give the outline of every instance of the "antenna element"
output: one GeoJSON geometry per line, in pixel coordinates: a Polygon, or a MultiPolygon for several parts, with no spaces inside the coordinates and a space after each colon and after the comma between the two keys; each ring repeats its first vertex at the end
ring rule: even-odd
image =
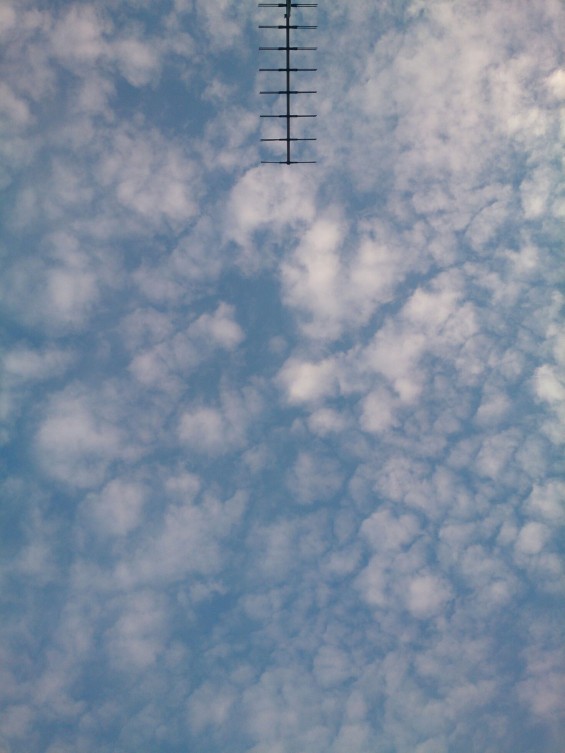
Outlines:
{"type": "Polygon", "coordinates": [[[291,88],[291,73],[300,72],[315,72],[317,68],[291,67],[291,52],[298,51],[315,51],[317,47],[291,46],[291,30],[303,29],[308,30],[316,29],[318,26],[294,24],[290,23],[292,8],[309,7],[317,7],[317,3],[296,3],[286,0],[286,2],[272,3],[258,3],[259,7],[285,8],[284,24],[274,25],[260,25],[259,28],[285,30],[285,46],[259,47],[260,51],[285,51],[285,67],[269,68],[259,68],[261,72],[266,71],[281,72],[285,73],[285,88],[278,88],[261,91],[260,94],[285,95],[286,112],[282,114],[269,114],[259,116],[263,118],[280,118],[286,120],[286,135],[281,138],[262,138],[261,141],[278,141],[286,143],[286,160],[262,160],[262,163],[293,164],[313,164],[316,160],[293,160],[291,152],[291,143],[299,141],[315,141],[315,138],[300,138],[291,136],[291,121],[300,118],[313,118],[317,115],[291,113],[291,96],[303,94],[315,94],[316,90],[291,88]]]}

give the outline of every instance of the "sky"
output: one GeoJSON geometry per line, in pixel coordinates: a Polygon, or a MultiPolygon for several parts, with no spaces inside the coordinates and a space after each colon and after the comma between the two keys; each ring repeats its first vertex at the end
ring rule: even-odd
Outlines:
{"type": "Polygon", "coordinates": [[[318,139],[295,147],[316,165],[261,165],[261,159],[284,159],[283,145],[259,141],[280,127],[258,116],[281,109],[274,96],[258,94],[281,81],[257,68],[281,61],[257,49],[281,38],[257,25],[282,22],[283,10],[262,8],[247,0],[0,0],[0,276],[1,356],[0,437],[0,753],[561,753],[565,729],[564,613],[565,391],[564,269],[565,5],[559,0],[320,0],[317,8],[294,9],[292,18],[319,28],[295,33],[301,44],[318,45],[299,60],[319,70],[294,80],[318,91],[296,104],[318,118],[296,122],[296,133],[318,139]]]}

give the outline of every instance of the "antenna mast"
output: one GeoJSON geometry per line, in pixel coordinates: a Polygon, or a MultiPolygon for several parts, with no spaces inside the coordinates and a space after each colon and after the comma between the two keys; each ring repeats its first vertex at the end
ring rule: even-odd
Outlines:
{"type": "Polygon", "coordinates": [[[276,7],[285,9],[284,18],[286,23],[277,25],[260,25],[259,29],[276,29],[285,31],[285,46],[267,47],[260,47],[259,50],[273,50],[285,52],[285,67],[273,68],[260,68],[259,71],[269,71],[285,73],[285,89],[263,91],[259,93],[266,94],[285,95],[286,103],[286,112],[282,114],[261,115],[260,118],[275,118],[286,119],[286,135],[281,138],[261,138],[261,141],[270,141],[286,142],[286,160],[262,160],[262,163],[291,164],[313,164],[316,160],[292,160],[291,143],[299,141],[315,141],[315,138],[300,138],[291,136],[291,120],[301,118],[313,118],[317,115],[291,113],[291,95],[318,93],[314,90],[305,90],[291,89],[291,73],[298,72],[312,72],[318,70],[314,68],[291,67],[291,51],[314,51],[317,47],[291,46],[290,30],[303,29],[316,29],[318,26],[291,24],[290,21],[292,8],[305,7],[317,7],[317,3],[296,3],[286,0],[286,2],[274,3],[259,3],[259,7],[276,7]]]}

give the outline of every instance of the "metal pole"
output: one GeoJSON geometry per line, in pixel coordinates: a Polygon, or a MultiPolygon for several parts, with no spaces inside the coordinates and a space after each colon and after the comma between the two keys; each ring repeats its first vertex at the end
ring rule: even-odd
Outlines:
{"type": "Polygon", "coordinates": [[[286,12],[286,17],[286,107],[287,111],[286,115],[287,135],[287,164],[290,164],[290,105],[290,12],[286,12]]]}

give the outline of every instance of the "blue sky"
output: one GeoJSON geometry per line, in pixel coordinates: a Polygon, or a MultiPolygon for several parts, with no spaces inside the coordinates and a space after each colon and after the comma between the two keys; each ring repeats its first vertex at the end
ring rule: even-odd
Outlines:
{"type": "Polygon", "coordinates": [[[559,0],[364,0],[330,3],[292,14],[320,27],[314,34],[317,95],[302,104],[319,117],[302,124],[315,165],[260,165],[270,154],[258,115],[277,105],[261,97],[259,24],[278,21],[277,11],[230,0],[4,0],[0,5],[0,224],[2,347],[1,428],[0,753],[560,753],[564,731],[563,566],[565,395],[563,142],[565,117],[565,8],[559,0]]]}

